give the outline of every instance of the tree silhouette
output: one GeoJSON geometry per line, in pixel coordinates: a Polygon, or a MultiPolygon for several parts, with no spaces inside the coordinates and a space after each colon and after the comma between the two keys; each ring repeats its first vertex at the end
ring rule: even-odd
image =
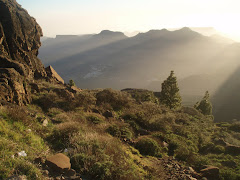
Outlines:
{"type": "Polygon", "coordinates": [[[177,83],[177,79],[174,74],[174,71],[171,71],[170,75],[162,84],[162,88],[160,96],[161,103],[165,104],[165,105],[171,109],[174,109],[181,106],[181,97],[179,91],[178,85],[177,83]]]}
{"type": "Polygon", "coordinates": [[[69,81],[69,85],[70,87],[75,86],[75,82],[71,79],[69,81]]]}
{"type": "Polygon", "coordinates": [[[210,96],[208,91],[206,91],[204,96],[202,100],[201,101],[196,103],[195,106],[195,108],[199,110],[202,114],[207,115],[212,115],[212,105],[210,101],[210,96]]]}

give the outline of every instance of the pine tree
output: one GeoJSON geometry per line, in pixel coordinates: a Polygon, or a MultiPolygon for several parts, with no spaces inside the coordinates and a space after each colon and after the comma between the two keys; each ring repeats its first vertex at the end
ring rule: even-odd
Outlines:
{"type": "Polygon", "coordinates": [[[210,101],[210,96],[208,91],[206,91],[204,96],[202,100],[199,102],[198,101],[194,107],[199,110],[202,114],[207,115],[212,115],[212,105],[210,101]]]}
{"type": "Polygon", "coordinates": [[[179,91],[178,85],[177,83],[177,79],[174,75],[174,71],[171,71],[170,75],[162,84],[162,88],[160,97],[161,103],[165,104],[165,105],[171,109],[174,109],[181,106],[181,97],[179,91]]]}
{"type": "Polygon", "coordinates": [[[71,79],[69,81],[69,85],[70,87],[75,86],[75,82],[71,79]]]}

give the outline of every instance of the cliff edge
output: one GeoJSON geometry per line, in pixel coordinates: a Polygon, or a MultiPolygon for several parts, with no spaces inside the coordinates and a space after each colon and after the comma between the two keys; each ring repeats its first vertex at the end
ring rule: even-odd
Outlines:
{"type": "Polygon", "coordinates": [[[0,100],[15,103],[19,105],[27,104],[31,101],[28,89],[27,87],[29,83],[34,81],[36,79],[46,78],[47,74],[41,61],[37,58],[38,50],[41,45],[40,38],[42,35],[42,30],[34,18],[30,16],[26,10],[21,7],[15,0],[0,0],[0,100]]]}

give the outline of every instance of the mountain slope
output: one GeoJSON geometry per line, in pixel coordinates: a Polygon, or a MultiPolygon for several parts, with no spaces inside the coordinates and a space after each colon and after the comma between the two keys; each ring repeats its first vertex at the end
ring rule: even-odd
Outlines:
{"type": "MultiPolygon", "coordinates": [[[[40,49],[40,55],[45,65],[51,64],[61,75],[67,81],[72,78],[79,85],[84,88],[96,88],[109,87],[121,89],[128,87],[136,87],[143,88],[160,89],[160,87],[153,87],[152,84],[157,80],[161,82],[167,75],[170,70],[174,70],[180,79],[186,78],[190,76],[205,74],[213,74],[217,71],[227,62],[235,61],[234,57],[225,59],[219,55],[223,52],[227,52],[232,50],[228,43],[216,41],[214,38],[204,36],[195,32],[188,28],[184,28],[174,31],[169,31],[165,29],[159,30],[152,30],[146,33],[142,33],[130,38],[123,38],[119,40],[110,42],[100,45],[94,37],[98,35],[92,35],[83,41],[77,41],[72,44],[71,40],[66,41],[65,44],[60,44],[54,47],[57,51],[65,52],[59,54],[53,50],[52,53],[53,58],[46,53],[48,48],[49,52],[53,47],[48,43],[45,44],[46,48],[40,49]],[[74,46],[74,53],[71,53],[69,49],[74,46]],[[95,42],[98,45],[90,47],[90,44],[95,42]]],[[[58,42],[57,38],[52,42],[58,42]]],[[[232,51],[239,51],[233,49],[232,51]]]]}

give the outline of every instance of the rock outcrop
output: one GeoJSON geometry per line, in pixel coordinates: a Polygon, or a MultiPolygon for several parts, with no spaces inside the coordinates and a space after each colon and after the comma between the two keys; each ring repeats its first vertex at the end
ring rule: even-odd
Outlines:
{"type": "Polygon", "coordinates": [[[24,73],[29,77],[37,77],[46,76],[45,72],[44,67],[41,62],[37,57],[38,53],[38,50],[41,45],[40,38],[42,35],[42,31],[40,27],[37,23],[35,19],[29,15],[27,11],[20,6],[15,0],[0,0],[0,53],[8,59],[6,59],[0,63],[1,67],[15,68],[15,66],[21,64],[21,71],[17,67],[16,71],[19,71],[20,74],[24,73]],[[11,61],[7,60],[10,59],[11,61]]]}
{"type": "Polygon", "coordinates": [[[51,82],[51,80],[56,81],[60,83],[64,84],[64,81],[53,68],[52,66],[49,66],[45,68],[47,75],[50,80],[51,82]]]}
{"type": "Polygon", "coordinates": [[[30,94],[27,89],[26,84],[26,80],[13,68],[0,68],[0,96],[1,100],[9,102],[14,102],[20,105],[23,105],[28,103],[31,101],[30,96],[30,94]]]}
{"type": "Polygon", "coordinates": [[[37,23],[35,19],[29,15],[27,11],[20,6],[15,0],[0,0],[0,100],[18,104],[19,105],[23,105],[28,103],[31,101],[29,88],[29,84],[33,83],[37,79],[45,79],[54,81],[54,80],[58,81],[63,82],[60,76],[56,78],[57,77],[48,77],[44,67],[40,60],[37,58],[38,50],[41,45],[40,38],[42,35],[42,31],[40,27],[37,23]]]}

